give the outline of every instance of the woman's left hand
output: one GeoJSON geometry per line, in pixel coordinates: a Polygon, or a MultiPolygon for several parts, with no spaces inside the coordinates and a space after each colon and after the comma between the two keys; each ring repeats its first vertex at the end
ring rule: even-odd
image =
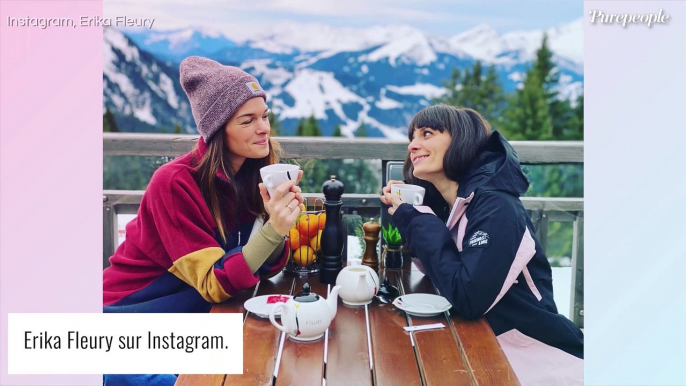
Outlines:
{"type": "Polygon", "coordinates": [[[299,202],[300,205],[304,202],[304,198],[302,195],[302,189],[298,186],[297,186],[301,180],[303,176],[303,171],[299,169],[298,177],[297,177],[295,185],[291,188],[291,192],[295,193],[296,197],[296,198],[299,202]]]}
{"type": "Polygon", "coordinates": [[[388,214],[393,215],[397,208],[397,207],[403,203],[399,197],[390,193],[385,193],[383,196],[384,201],[392,206],[388,209],[388,214]]]}
{"type": "Polygon", "coordinates": [[[285,236],[293,226],[297,217],[302,211],[301,205],[302,195],[294,190],[295,184],[294,180],[288,180],[277,187],[274,192],[273,196],[270,196],[264,184],[260,183],[259,188],[266,212],[268,213],[270,218],[267,223],[272,225],[275,231],[281,236],[285,236]]]}
{"type": "MultiPolygon", "coordinates": [[[[302,194],[302,189],[297,185],[301,180],[303,176],[303,171],[299,170],[298,176],[294,185],[290,187],[289,191],[295,193],[295,199],[298,200],[298,206],[304,202],[304,198],[302,194]]],[[[267,206],[266,204],[271,199],[269,195],[266,187],[263,183],[259,183],[258,187],[263,200],[265,202],[265,210],[268,212],[266,213],[271,215],[270,210],[270,206],[267,206]]]]}
{"type": "Polygon", "coordinates": [[[297,179],[296,180],[296,184],[294,185],[298,185],[301,180],[303,176],[303,170],[299,170],[297,179]]]}

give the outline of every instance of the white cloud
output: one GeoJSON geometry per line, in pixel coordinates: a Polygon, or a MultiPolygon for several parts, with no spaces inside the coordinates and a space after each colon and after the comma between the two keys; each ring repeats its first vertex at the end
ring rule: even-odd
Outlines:
{"type": "Polygon", "coordinates": [[[269,0],[265,6],[268,9],[273,10],[290,12],[298,14],[329,16],[357,16],[381,18],[382,17],[392,17],[398,19],[410,21],[413,20],[446,20],[449,16],[442,14],[415,9],[416,2],[406,1],[379,0],[372,2],[364,0],[331,1],[313,0],[301,0],[297,1],[287,0],[269,0]]]}
{"type": "Polygon", "coordinates": [[[154,29],[163,30],[190,27],[209,27],[221,31],[236,41],[244,41],[279,22],[290,21],[298,23],[317,22],[335,26],[358,27],[383,26],[406,24],[438,36],[448,37],[479,24],[488,24],[501,33],[515,29],[544,29],[561,24],[560,15],[571,9],[563,7],[565,2],[551,2],[546,5],[534,0],[521,4],[504,0],[496,0],[488,5],[474,0],[424,0],[420,2],[413,0],[350,0],[346,1],[318,0],[263,0],[259,2],[249,2],[244,0],[138,0],[104,0],[103,11],[105,17],[122,16],[155,19],[154,29]]]}
{"type": "Polygon", "coordinates": [[[386,0],[371,2],[364,0],[335,1],[305,0],[294,1],[286,0],[264,0],[257,6],[246,1],[232,0],[198,0],[191,3],[187,0],[104,0],[103,17],[126,16],[136,18],[155,18],[155,28],[160,30],[190,27],[210,27],[221,31],[231,38],[238,41],[246,40],[279,22],[290,21],[301,22],[303,17],[314,16],[324,18],[349,19],[348,25],[385,25],[403,23],[413,24],[419,22],[449,22],[454,15],[417,9],[415,3],[409,0],[394,1],[386,0]]]}

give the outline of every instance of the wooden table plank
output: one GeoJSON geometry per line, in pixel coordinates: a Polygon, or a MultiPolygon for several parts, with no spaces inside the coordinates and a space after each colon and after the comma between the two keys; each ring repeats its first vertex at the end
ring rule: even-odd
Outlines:
{"type": "MultiPolygon", "coordinates": [[[[411,344],[408,332],[404,331],[403,327],[407,326],[407,321],[404,313],[391,304],[384,304],[374,301],[369,309],[370,325],[372,344],[372,354],[374,365],[374,377],[376,386],[415,385],[422,385],[414,349],[411,344]]],[[[381,281],[387,275],[391,285],[397,286],[401,276],[399,271],[388,271],[380,270],[380,277],[381,281]]]]}
{"type": "MultiPolygon", "coordinates": [[[[271,385],[276,359],[281,331],[274,327],[268,319],[262,318],[248,312],[243,328],[243,374],[228,374],[224,381],[224,385],[271,385]]],[[[271,278],[260,282],[256,296],[275,294],[291,294],[291,289],[293,282],[293,276],[281,273],[271,278]]]]}
{"type": "MultiPolygon", "coordinates": [[[[218,304],[216,304],[211,308],[210,313],[241,313],[245,316],[245,310],[243,306],[244,302],[251,298],[255,291],[255,287],[250,288],[239,292],[225,302],[218,304]]],[[[212,374],[208,375],[188,374],[180,374],[174,386],[209,385],[215,385],[219,386],[223,384],[225,375],[212,374]]]]}
{"type": "Polygon", "coordinates": [[[513,370],[487,321],[483,318],[476,320],[466,320],[452,314],[450,320],[460,343],[461,353],[477,385],[495,385],[512,386],[520,384],[513,370]]]}
{"type": "Polygon", "coordinates": [[[219,386],[223,384],[224,379],[225,375],[221,374],[197,375],[185,375],[181,374],[177,379],[174,386],[180,386],[213,385],[219,386]]]}
{"type": "Polygon", "coordinates": [[[255,287],[251,287],[251,288],[241,291],[236,294],[224,302],[223,303],[215,304],[210,311],[210,313],[236,313],[241,312],[244,316],[246,311],[243,306],[245,302],[252,297],[255,292],[255,287]]]}
{"type": "MultiPolygon", "coordinates": [[[[445,315],[430,317],[421,317],[409,316],[412,325],[416,326],[437,323],[443,323],[447,328],[415,332],[413,333],[418,360],[425,385],[472,385],[472,379],[463,360],[449,324],[445,315]],[[445,344],[449,341],[453,344],[445,344]]],[[[429,278],[417,270],[404,270],[402,278],[402,290],[404,294],[421,293],[435,294],[435,289],[429,278]]]]}
{"type": "MultiPolygon", "coordinates": [[[[284,345],[277,377],[276,385],[319,386],[322,384],[323,359],[324,351],[324,340],[323,338],[313,342],[301,342],[286,338],[284,345]]],[[[327,285],[319,283],[319,276],[300,277],[296,277],[295,281],[294,294],[301,292],[304,283],[310,284],[310,290],[318,295],[327,296],[327,285]]]]}
{"type": "MultiPolygon", "coordinates": [[[[372,302],[369,307],[369,315],[375,385],[442,385],[520,385],[486,320],[467,321],[455,315],[424,318],[407,316],[393,306],[372,302]],[[414,332],[415,349],[410,343],[409,334],[401,329],[409,322],[415,326],[439,322],[447,324],[448,329],[414,332]]],[[[349,307],[338,300],[338,312],[329,329],[327,375],[328,385],[373,384],[370,372],[364,307],[349,307]]],[[[268,320],[248,314],[244,324],[244,375],[180,375],[176,385],[271,385],[280,333],[268,320]]],[[[324,339],[313,342],[301,342],[285,339],[277,380],[277,385],[322,385],[324,339]]],[[[304,283],[309,283],[313,292],[328,298],[326,285],[319,282],[319,276],[300,278],[282,274],[260,284],[257,294],[288,294],[295,282],[294,293],[300,292],[304,283]]],[[[392,284],[399,286],[404,293],[435,293],[433,285],[416,267],[408,262],[402,271],[381,271],[381,275],[388,274],[392,284]]],[[[255,291],[251,288],[222,304],[213,307],[212,312],[245,312],[243,304],[255,291]]]]}
{"type": "Polygon", "coordinates": [[[327,386],[346,385],[372,385],[372,374],[370,369],[369,352],[367,337],[365,306],[346,306],[339,297],[338,301],[337,314],[329,328],[328,345],[328,356],[326,374],[327,386]]]}

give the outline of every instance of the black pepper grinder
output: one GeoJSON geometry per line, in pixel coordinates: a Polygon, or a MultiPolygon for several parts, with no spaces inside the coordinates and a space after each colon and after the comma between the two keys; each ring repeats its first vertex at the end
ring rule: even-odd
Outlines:
{"type": "Polygon", "coordinates": [[[340,215],[342,203],[341,197],[344,190],[344,184],[331,176],[330,180],[325,182],[322,187],[325,198],[324,204],[326,215],[326,222],[321,237],[320,281],[326,284],[335,284],[338,275],[342,268],[344,240],[341,231],[342,228],[340,215]]]}

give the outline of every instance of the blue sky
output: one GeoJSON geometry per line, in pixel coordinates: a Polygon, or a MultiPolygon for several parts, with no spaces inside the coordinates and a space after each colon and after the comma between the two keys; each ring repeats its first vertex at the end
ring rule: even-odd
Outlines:
{"type": "Polygon", "coordinates": [[[194,0],[104,0],[104,17],[124,16],[156,19],[154,29],[166,29],[193,26],[205,26],[221,30],[230,35],[247,38],[251,32],[282,21],[299,22],[314,22],[343,27],[364,27],[402,24],[413,26],[432,35],[449,36],[459,33],[480,24],[487,24],[500,33],[516,30],[544,29],[575,20],[583,16],[583,0],[558,0],[554,1],[532,0],[491,0],[487,1],[465,0],[347,0],[334,1],[320,0],[194,0]]]}

